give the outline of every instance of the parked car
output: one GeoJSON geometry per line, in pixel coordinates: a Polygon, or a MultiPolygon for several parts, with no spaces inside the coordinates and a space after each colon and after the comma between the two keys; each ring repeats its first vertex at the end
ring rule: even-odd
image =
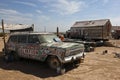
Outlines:
{"type": "Polygon", "coordinates": [[[11,34],[6,44],[5,55],[5,60],[7,61],[11,61],[21,58],[26,58],[30,59],[37,60],[44,62],[47,62],[50,68],[58,70],[56,69],[61,68],[65,65],[64,64],[71,62],[69,63],[75,63],[75,65],[81,64],[79,63],[84,60],[84,45],[82,44],[74,43],[70,43],[62,42],[55,34],[49,33],[35,33],[31,32],[33,33],[17,33],[11,34]]]}

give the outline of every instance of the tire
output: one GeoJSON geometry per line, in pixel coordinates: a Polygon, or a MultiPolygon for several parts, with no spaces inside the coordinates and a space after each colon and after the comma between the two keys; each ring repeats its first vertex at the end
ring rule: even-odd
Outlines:
{"type": "Polygon", "coordinates": [[[21,60],[20,59],[19,55],[15,52],[12,52],[14,60],[15,62],[15,60],[17,61],[21,60]]]}
{"type": "Polygon", "coordinates": [[[4,56],[5,61],[8,62],[12,62],[20,59],[18,55],[16,54],[18,53],[12,52],[7,54],[4,56]]]}
{"type": "Polygon", "coordinates": [[[85,55],[84,53],[80,60],[80,63],[83,63],[84,61],[85,55]]]}
{"type": "Polygon", "coordinates": [[[79,59],[73,63],[73,67],[76,67],[74,68],[79,67],[80,63],[81,63],[81,59],[79,59]]]}
{"type": "Polygon", "coordinates": [[[4,59],[7,63],[9,60],[9,56],[8,55],[4,55],[4,59]]]}
{"type": "Polygon", "coordinates": [[[84,58],[81,58],[80,61],[80,63],[84,63],[84,58]]]}
{"type": "Polygon", "coordinates": [[[47,61],[48,64],[50,68],[58,70],[56,69],[59,67],[61,67],[60,62],[58,59],[59,58],[53,57],[49,57],[47,61]]]}
{"type": "Polygon", "coordinates": [[[13,55],[9,54],[8,54],[4,56],[4,60],[7,62],[12,62],[14,59],[13,55]]]}
{"type": "Polygon", "coordinates": [[[65,68],[62,68],[58,67],[57,69],[57,73],[62,75],[66,72],[65,68]]]}

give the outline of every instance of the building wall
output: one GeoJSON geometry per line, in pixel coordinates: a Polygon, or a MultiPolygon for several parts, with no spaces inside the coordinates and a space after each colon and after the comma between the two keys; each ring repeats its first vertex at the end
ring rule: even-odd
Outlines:
{"type": "MultiPolygon", "coordinates": [[[[82,24],[81,22],[81,24],[77,24],[75,23],[71,28],[68,34],[69,34],[71,38],[73,38],[78,39],[76,38],[82,39],[80,38],[84,39],[82,38],[87,39],[109,39],[109,38],[111,34],[111,28],[112,26],[110,20],[108,20],[108,21],[104,23],[105,22],[99,22],[99,24],[98,25],[102,25],[103,23],[103,26],[98,26],[96,25],[98,24],[96,24],[92,26],[91,27],[91,23],[89,26],[89,23],[86,27],[86,24],[82,24]]],[[[94,24],[93,22],[92,24],[94,24]]]]}
{"type": "Polygon", "coordinates": [[[72,27],[70,31],[71,37],[74,38],[79,38],[92,39],[107,39],[109,35],[109,32],[108,27],[110,26],[96,26],[94,27],[79,27],[75,28],[77,27],[72,27]]]}
{"type": "Polygon", "coordinates": [[[120,39],[120,26],[112,26],[111,35],[112,33],[112,38],[116,39],[120,39]]]}

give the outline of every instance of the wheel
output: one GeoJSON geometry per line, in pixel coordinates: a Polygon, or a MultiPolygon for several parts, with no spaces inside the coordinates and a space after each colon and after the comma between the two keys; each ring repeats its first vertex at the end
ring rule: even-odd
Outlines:
{"type": "Polygon", "coordinates": [[[15,52],[12,52],[14,60],[15,60],[19,61],[20,59],[19,55],[15,52]]]}
{"type": "Polygon", "coordinates": [[[75,67],[75,68],[79,66],[81,61],[81,59],[79,59],[73,63],[73,67],[75,67]]]}
{"type": "Polygon", "coordinates": [[[8,62],[12,62],[16,60],[19,60],[20,59],[18,55],[16,54],[18,53],[12,52],[9,53],[4,56],[5,61],[8,62]]]}
{"type": "Polygon", "coordinates": [[[5,54],[4,59],[7,63],[9,61],[9,57],[10,56],[6,55],[5,54]]]}
{"type": "Polygon", "coordinates": [[[81,58],[80,61],[80,63],[83,63],[84,62],[84,58],[81,58]]]}
{"type": "Polygon", "coordinates": [[[14,58],[13,59],[13,55],[9,54],[8,54],[4,56],[4,60],[7,62],[12,62],[14,58]]]}
{"type": "Polygon", "coordinates": [[[85,55],[84,53],[80,60],[80,63],[83,63],[84,61],[85,55]]]}
{"type": "Polygon", "coordinates": [[[62,75],[63,74],[66,72],[65,68],[62,68],[58,67],[57,69],[57,73],[62,75]]]}
{"type": "Polygon", "coordinates": [[[59,59],[58,61],[58,58],[54,57],[50,57],[50,59],[49,57],[47,61],[50,68],[58,70],[57,69],[58,67],[62,67],[60,65],[59,59]]]}

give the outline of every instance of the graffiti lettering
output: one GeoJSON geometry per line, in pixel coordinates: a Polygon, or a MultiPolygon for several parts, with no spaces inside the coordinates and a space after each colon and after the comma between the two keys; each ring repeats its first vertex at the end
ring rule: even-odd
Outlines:
{"type": "Polygon", "coordinates": [[[38,50],[28,49],[21,49],[21,52],[27,54],[37,54],[38,52],[38,50]]]}

